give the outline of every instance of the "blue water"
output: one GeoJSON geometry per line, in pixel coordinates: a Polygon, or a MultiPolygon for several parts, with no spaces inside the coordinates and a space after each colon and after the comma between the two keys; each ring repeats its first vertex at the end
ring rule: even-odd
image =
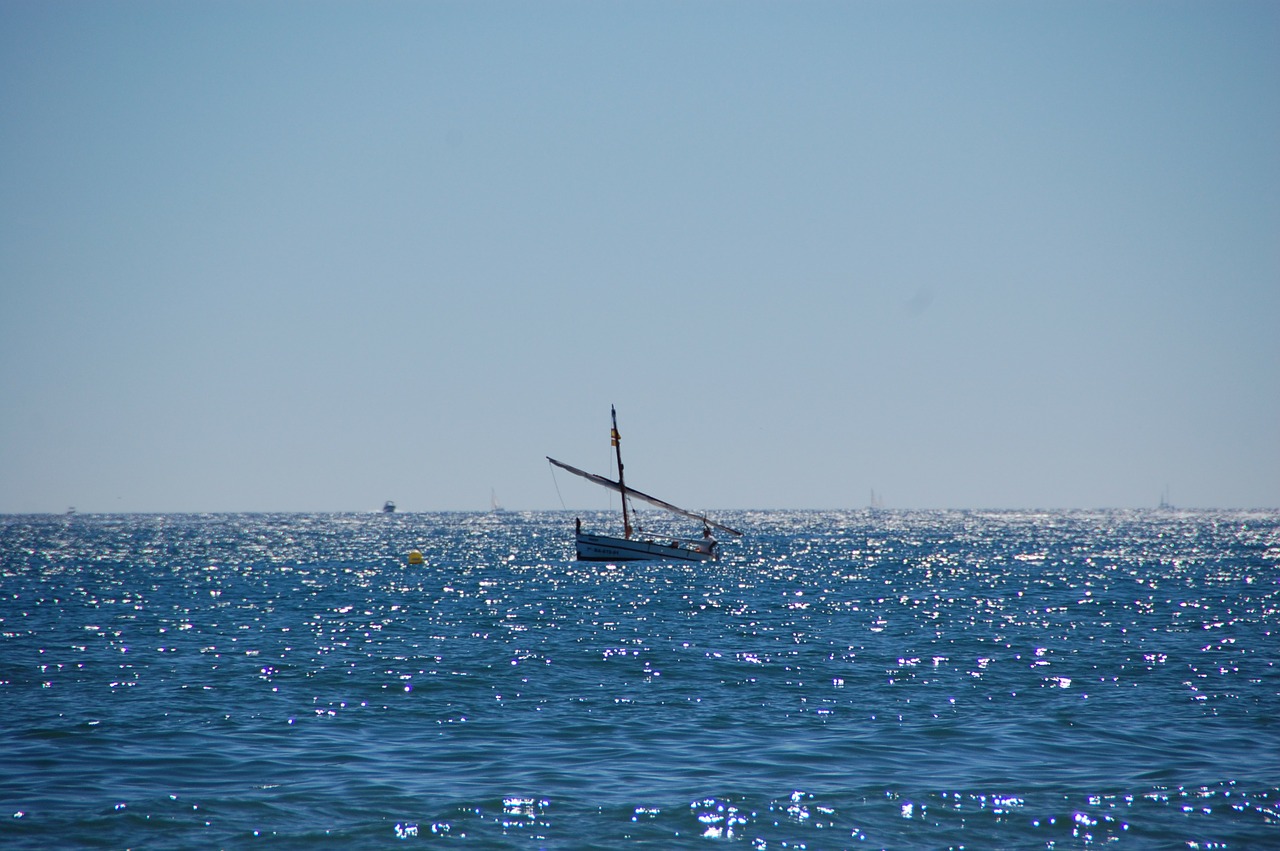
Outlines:
{"type": "MultiPolygon", "coordinates": [[[[270,847],[685,848],[819,849],[1280,848],[1280,512],[1126,512],[742,512],[723,519],[748,532],[717,565],[584,565],[571,560],[572,514],[0,516],[0,847],[270,847]],[[416,547],[426,563],[406,563],[416,547]]],[[[608,529],[615,517],[583,515],[587,528],[608,529]]]]}

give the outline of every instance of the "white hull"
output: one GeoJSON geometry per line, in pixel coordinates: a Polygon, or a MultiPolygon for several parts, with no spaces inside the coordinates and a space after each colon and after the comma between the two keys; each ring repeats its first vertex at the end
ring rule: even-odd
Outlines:
{"type": "Polygon", "coordinates": [[[652,560],[674,560],[699,562],[716,560],[714,547],[703,549],[700,542],[680,541],[676,540],[654,541],[628,539],[578,532],[576,536],[577,559],[583,561],[614,562],[652,560]]]}

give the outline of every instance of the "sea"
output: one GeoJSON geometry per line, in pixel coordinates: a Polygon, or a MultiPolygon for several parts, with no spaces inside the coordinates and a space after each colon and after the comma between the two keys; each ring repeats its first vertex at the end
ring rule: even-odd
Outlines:
{"type": "MultiPolygon", "coordinates": [[[[0,848],[74,848],[915,849],[1280,849],[1280,511],[731,511],[717,517],[746,534],[723,541],[719,563],[588,564],[573,560],[574,516],[589,530],[617,533],[618,518],[609,512],[562,512],[0,516],[0,848]]],[[[662,517],[640,519],[665,536],[662,517]]]]}

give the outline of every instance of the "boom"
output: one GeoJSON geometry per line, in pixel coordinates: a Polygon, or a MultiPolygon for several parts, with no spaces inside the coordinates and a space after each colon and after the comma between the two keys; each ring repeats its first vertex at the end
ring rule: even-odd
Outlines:
{"type": "Polygon", "coordinates": [[[742,532],[710,519],[704,515],[684,509],[635,489],[602,476],[586,472],[547,456],[547,460],[554,465],[608,489],[616,491],[627,496],[632,496],[676,514],[700,521],[706,524],[734,535],[741,536],[742,532]]]}

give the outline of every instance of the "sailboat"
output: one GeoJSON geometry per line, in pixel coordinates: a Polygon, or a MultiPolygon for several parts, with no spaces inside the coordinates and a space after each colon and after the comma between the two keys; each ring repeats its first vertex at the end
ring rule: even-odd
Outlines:
{"type": "Polygon", "coordinates": [[[712,535],[712,527],[739,537],[744,533],[699,514],[682,508],[627,486],[624,479],[620,445],[621,438],[617,426],[616,409],[611,406],[611,444],[615,449],[618,480],[586,472],[547,456],[547,460],[553,465],[620,494],[621,498],[624,534],[623,538],[583,532],[580,519],[575,521],[576,556],[579,561],[613,562],[650,560],[711,561],[718,559],[718,543],[712,535]],[[629,502],[633,497],[684,517],[700,521],[703,525],[702,537],[697,539],[666,538],[656,539],[636,537],[629,502]]]}

